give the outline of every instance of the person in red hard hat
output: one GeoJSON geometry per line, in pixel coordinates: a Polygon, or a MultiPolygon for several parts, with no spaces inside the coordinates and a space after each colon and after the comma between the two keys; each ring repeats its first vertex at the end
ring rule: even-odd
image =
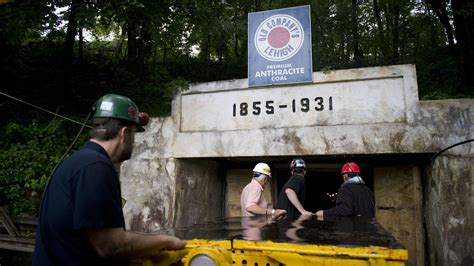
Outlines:
{"type": "Polygon", "coordinates": [[[349,162],[344,164],[341,170],[341,174],[343,178],[344,182],[341,186],[338,191],[335,207],[325,210],[320,210],[316,212],[317,217],[324,220],[324,217],[333,216],[362,216],[370,218],[375,217],[374,204],[374,197],[373,193],[365,184],[363,180],[360,176],[361,171],[358,165],[353,162],[349,162]]]}

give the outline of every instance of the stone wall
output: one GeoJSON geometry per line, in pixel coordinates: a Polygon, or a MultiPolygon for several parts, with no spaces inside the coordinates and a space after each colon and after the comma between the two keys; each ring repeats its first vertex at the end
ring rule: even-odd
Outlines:
{"type": "Polygon", "coordinates": [[[430,265],[474,265],[474,156],[468,156],[450,155],[448,150],[448,154],[439,156],[434,162],[425,184],[424,189],[425,207],[424,211],[429,251],[429,257],[430,265]]]}
{"type": "Polygon", "coordinates": [[[132,159],[124,162],[121,167],[120,176],[122,188],[122,196],[125,202],[124,211],[126,226],[131,229],[149,232],[173,226],[176,212],[175,206],[177,169],[176,160],[172,155],[172,151],[171,147],[176,133],[176,128],[172,118],[169,117],[165,118],[152,118],[145,133],[136,134],[135,139],[135,146],[132,159]]]}
{"type": "Polygon", "coordinates": [[[422,195],[420,170],[418,166],[410,165],[394,165],[389,167],[383,167],[374,169],[374,192],[376,200],[376,220],[398,240],[409,252],[409,258],[406,265],[424,265],[425,260],[424,255],[424,244],[422,214],[422,195]]]}
{"type": "Polygon", "coordinates": [[[175,226],[185,226],[207,221],[215,221],[223,218],[223,209],[224,199],[225,179],[225,173],[219,171],[218,163],[211,160],[179,159],[179,166],[180,164],[176,186],[176,205],[175,203],[176,217],[175,226]]]}

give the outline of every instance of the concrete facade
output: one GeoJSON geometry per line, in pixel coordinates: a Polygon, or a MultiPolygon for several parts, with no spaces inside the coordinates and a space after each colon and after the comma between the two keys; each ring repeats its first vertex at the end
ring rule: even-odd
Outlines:
{"type": "MultiPolygon", "coordinates": [[[[225,160],[236,158],[279,156],[327,156],[395,154],[432,154],[453,144],[473,138],[474,99],[432,101],[419,101],[415,67],[411,65],[393,66],[343,70],[314,73],[312,84],[272,87],[248,88],[247,79],[205,83],[192,85],[189,90],[177,94],[173,100],[171,117],[152,118],[145,132],[136,135],[133,158],[121,165],[122,194],[126,202],[124,209],[127,226],[136,230],[153,231],[168,227],[188,225],[199,221],[223,218],[225,191],[225,172],[222,168],[225,160]],[[268,115],[268,101],[274,112],[268,115]]],[[[425,258],[435,265],[457,265],[472,262],[474,193],[473,141],[448,150],[438,157],[422,180],[423,185],[424,219],[429,256],[425,258]]]]}
{"type": "Polygon", "coordinates": [[[433,162],[433,166],[425,185],[425,201],[426,203],[424,212],[426,228],[428,236],[429,258],[431,265],[474,265],[474,156],[466,157],[458,155],[445,155],[439,157],[433,162]]]}

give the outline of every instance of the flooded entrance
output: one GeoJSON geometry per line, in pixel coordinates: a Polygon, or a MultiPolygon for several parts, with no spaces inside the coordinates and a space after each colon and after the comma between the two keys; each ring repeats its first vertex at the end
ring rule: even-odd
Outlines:
{"type": "MultiPolygon", "coordinates": [[[[408,259],[414,265],[425,259],[420,254],[424,254],[422,215],[422,192],[421,187],[423,171],[429,162],[431,154],[390,154],[380,155],[348,156],[302,157],[305,161],[307,166],[306,181],[306,198],[304,204],[305,209],[312,212],[323,209],[327,209],[335,206],[337,191],[343,182],[340,172],[343,164],[350,161],[357,163],[361,169],[361,176],[366,184],[375,193],[376,209],[376,218],[380,225],[391,233],[413,254],[419,254],[408,259]]],[[[259,162],[264,162],[270,165],[272,172],[272,183],[264,190],[264,194],[269,204],[273,207],[282,188],[291,175],[289,165],[293,157],[277,157],[273,158],[235,158],[225,163],[226,169],[226,217],[240,217],[240,194],[243,188],[251,179],[251,172],[254,165],[259,162]]]]}
{"type": "Polygon", "coordinates": [[[462,260],[468,260],[471,244],[464,236],[470,227],[470,211],[472,174],[472,144],[457,146],[447,151],[424,173],[431,155],[463,140],[472,139],[472,123],[473,103],[471,99],[447,101],[419,101],[416,77],[416,69],[413,64],[381,67],[315,72],[313,83],[282,86],[249,87],[246,79],[193,84],[187,90],[179,92],[173,100],[171,116],[154,118],[147,131],[136,136],[134,158],[123,163],[121,169],[122,195],[127,201],[124,207],[126,222],[132,229],[148,231],[240,216],[240,191],[252,178],[251,171],[257,162],[266,162],[271,166],[274,179],[264,194],[268,202],[274,204],[282,186],[289,177],[289,164],[294,157],[302,157],[308,165],[308,191],[305,208],[312,211],[332,207],[341,182],[340,169],[346,161],[354,161],[362,167],[362,177],[375,194],[377,221],[410,251],[409,265],[424,265],[425,248],[423,242],[425,237],[430,246],[426,253],[430,255],[430,261],[441,261],[445,264],[458,264],[462,260]],[[325,109],[314,106],[322,99],[332,99],[332,107],[325,109]],[[270,112],[258,112],[263,103],[269,103],[270,112]],[[303,108],[289,108],[295,103],[304,104],[303,108]],[[423,229],[423,216],[426,223],[426,235],[423,229]]]}
{"type": "MultiPolygon", "coordinates": [[[[409,165],[423,170],[429,161],[430,154],[418,154],[408,155],[371,155],[344,157],[335,156],[322,158],[316,157],[302,157],[305,161],[307,166],[306,181],[307,196],[304,203],[305,209],[314,212],[318,210],[334,207],[336,202],[337,192],[343,181],[341,175],[341,168],[344,163],[351,161],[357,163],[361,170],[361,176],[368,187],[376,194],[376,190],[385,190],[384,179],[388,178],[390,174],[386,172],[389,168],[398,169],[404,169],[409,165]],[[378,186],[374,185],[376,182],[378,186]]],[[[280,157],[276,158],[233,158],[225,163],[226,170],[227,212],[226,217],[231,217],[240,216],[240,193],[242,189],[251,179],[251,172],[254,165],[259,162],[264,162],[269,164],[271,168],[273,177],[271,182],[265,190],[264,194],[269,204],[275,204],[278,196],[282,188],[291,175],[289,165],[293,157],[280,157]]]]}

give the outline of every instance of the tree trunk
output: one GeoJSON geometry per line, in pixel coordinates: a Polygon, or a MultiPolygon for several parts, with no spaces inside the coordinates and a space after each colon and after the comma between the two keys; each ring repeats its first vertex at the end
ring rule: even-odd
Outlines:
{"type": "Polygon", "coordinates": [[[218,43],[218,64],[221,65],[223,61],[224,54],[225,48],[226,50],[227,41],[226,36],[224,37],[222,33],[218,34],[220,35],[218,43]]]}
{"type": "Polygon", "coordinates": [[[358,5],[357,0],[352,0],[351,20],[352,28],[353,47],[354,61],[356,66],[358,66],[362,65],[362,54],[360,50],[359,43],[358,21],[357,17],[358,13],[358,5]]]}
{"type": "Polygon", "coordinates": [[[394,63],[398,62],[399,56],[399,31],[400,11],[400,5],[398,1],[394,1],[393,4],[393,17],[392,38],[392,45],[391,62],[394,63]]]}
{"type": "Polygon", "coordinates": [[[127,48],[128,52],[127,57],[127,67],[128,71],[134,74],[136,74],[137,70],[137,58],[138,54],[137,37],[137,23],[135,18],[131,15],[130,14],[127,29],[127,38],[128,36],[127,48]]]}
{"type": "Polygon", "coordinates": [[[79,32],[78,53],[78,57],[79,65],[81,65],[82,66],[84,61],[83,54],[84,39],[83,32],[83,27],[79,28],[79,32]]]}
{"type": "Polygon", "coordinates": [[[473,11],[467,9],[474,6],[474,1],[452,0],[452,6],[456,40],[459,53],[459,61],[461,73],[463,80],[463,87],[461,92],[466,95],[473,95],[474,87],[474,20],[473,11]]]}
{"type": "MultiPolygon", "coordinates": [[[[241,37],[244,39],[241,39],[240,50],[239,57],[237,58],[240,58],[240,62],[248,66],[248,61],[246,57],[245,56],[248,52],[248,44],[247,46],[249,36],[246,35],[248,34],[245,34],[241,37]]],[[[251,7],[250,7],[247,5],[245,5],[244,12],[244,16],[245,18],[250,11],[251,11],[251,7]]]]}
{"type": "Polygon", "coordinates": [[[450,23],[446,7],[443,1],[441,0],[427,0],[427,2],[431,5],[433,10],[440,20],[445,29],[447,36],[450,49],[454,56],[455,54],[456,56],[456,50],[454,42],[453,30],[450,23]]]}
{"type": "MultiPolygon", "coordinates": [[[[239,39],[237,33],[236,34],[234,30],[233,37],[234,41],[233,46],[233,52],[235,57],[238,58],[239,56],[239,39]]],[[[240,16],[239,13],[240,10],[239,9],[235,7],[234,17],[236,17],[236,18],[240,16]]],[[[245,14],[247,14],[246,12],[245,14]]]]}
{"type": "Polygon", "coordinates": [[[385,39],[386,39],[384,31],[384,26],[381,19],[380,11],[378,3],[378,0],[373,0],[374,15],[376,20],[377,26],[377,32],[376,37],[377,35],[377,40],[376,44],[379,48],[382,55],[382,61],[387,59],[387,55],[388,53],[385,39]]]}
{"type": "Polygon", "coordinates": [[[255,11],[261,11],[261,4],[260,0],[255,0],[255,11]]]}
{"type": "Polygon", "coordinates": [[[148,31],[147,33],[148,28],[147,25],[143,25],[147,22],[141,21],[141,27],[139,37],[137,40],[137,55],[136,68],[137,72],[136,73],[138,77],[143,78],[144,69],[145,61],[145,57],[146,41],[144,40],[148,40],[148,31]]]}
{"type": "Polygon", "coordinates": [[[122,32],[117,46],[114,52],[114,57],[112,58],[118,61],[119,61],[119,57],[120,59],[122,55],[122,47],[128,33],[126,29],[126,27],[122,27],[122,32]]]}
{"type": "Polygon", "coordinates": [[[74,53],[74,47],[75,37],[77,33],[77,13],[82,0],[73,0],[71,4],[71,8],[68,20],[68,23],[64,45],[62,63],[61,67],[59,70],[59,81],[54,93],[58,100],[70,108],[74,108],[73,103],[74,95],[71,82],[72,70],[73,59],[74,53]]]}
{"type": "Polygon", "coordinates": [[[238,58],[239,56],[239,49],[238,49],[239,47],[238,42],[239,44],[239,39],[237,35],[237,34],[234,33],[233,36],[234,34],[234,56],[238,58]]]}
{"type": "Polygon", "coordinates": [[[342,62],[345,66],[350,60],[350,52],[346,41],[345,34],[341,32],[339,48],[339,56],[342,60],[342,62]]]}
{"type": "Polygon", "coordinates": [[[210,66],[211,60],[211,54],[210,56],[211,50],[211,37],[209,33],[208,33],[206,37],[205,54],[205,73],[207,78],[209,78],[210,66]]]}
{"type": "Polygon", "coordinates": [[[72,63],[73,55],[73,51],[75,39],[75,37],[77,33],[77,12],[79,3],[78,2],[82,0],[73,0],[71,5],[71,9],[70,14],[68,19],[68,23],[65,42],[64,41],[63,60],[63,64],[66,66],[70,66],[72,63]]]}

